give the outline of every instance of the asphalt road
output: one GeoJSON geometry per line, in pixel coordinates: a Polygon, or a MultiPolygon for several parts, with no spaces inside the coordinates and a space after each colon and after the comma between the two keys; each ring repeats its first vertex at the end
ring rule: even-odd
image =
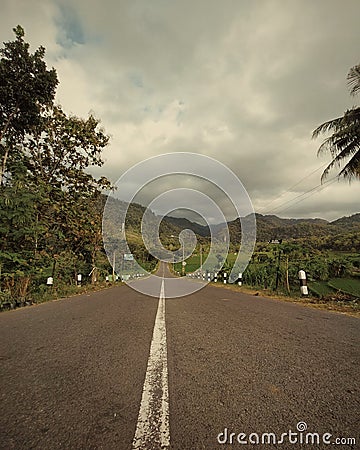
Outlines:
{"type": "MultiPolygon", "coordinates": [[[[276,300],[266,299],[210,286],[183,298],[166,298],[166,280],[163,302],[125,286],[3,313],[0,317],[0,364],[1,396],[0,449],[133,449],[135,433],[144,429],[139,424],[143,402],[146,398],[146,380],[156,384],[153,389],[166,415],[154,412],[144,423],[161,422],[168,413],[169,429],[170,449],[185,450],[229,448],[276,448],[280,449],[315,448],[334,448],[324,443],[301,445],[299,440],[307,438],[305,433],[332,434],[325,439],[333,444],[337,438],[355,438],[356,444],[338,444],[336,448],[360,448],[359,422],[360,328],[358,319],[276,300]],[[154,364],[155,376],[149,376],[150,355],[163,358],[153,347],[157,323],[161,334],[166,323],[165,361],[161,365],[154,364]],[[255,445],[257,434],[261,441],[263,433],[275,433],[277,443],[255,445]],[[296,428],[300,421],[306,423],[307,430],[301,433],[296,428]],[[162,383],[156,375],[156,370],[163,370],[162,383]],[[160,304],[165,306],[165,316],[161,317],[160,304]],[[166,384],[168,398],[162,391],[166,384]],[[298,439],[292,445],[289,439],[298,439]]],[[[150,441],[136,448],[160,449],[155,436],[153,445],[150,441]]],[[[160,295],[162,280],[160,276],[156,283],[160,295]]]]}

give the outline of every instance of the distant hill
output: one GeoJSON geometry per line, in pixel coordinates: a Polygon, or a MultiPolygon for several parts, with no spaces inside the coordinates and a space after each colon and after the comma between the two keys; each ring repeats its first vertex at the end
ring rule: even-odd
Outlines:
{"type": "Polygon", "coordinates": [[[333,221],[330,223],[332,226],[336,226],[351,229],[349,228],[359,227],[360,225],[360,212],[356,214],[350,216],[346,216],[333,221]]]}
{"type": "Polygon", "coordinates": [[[321,236],[329,234],[328,228],[329,224],[326,220],[316,218],[314,219],[286,219],[271,215],[269,216],[258,214],[256,214],[257,232],[257,241],[268,241],[273,238],[286,239],[293,239],[306,238],[310,236],[321,236]]]}
{"type": "MultiPolygon", "coordinates": [[[[338,219],[331,222],[318,218],[303,218],[297,219],[281,218],[275,215],[263,215],[256,212],[257,242],[267,242],[272,239],[295,240],[308,240],[320,248],[347,250],[358,251],[360,235],[360,213],[338,219]]],[[[160,232],[160,237],[163,244],[172,243],[177,246],[177,237],[183,229],[190,229],[197,235],[200,242],[206,243],[210,237],[209,227],[191,221],[185,218],[179,218],[167,216],[161,219],[160,232]]],[[[130,232],[137,243],[139,246],[141,239],[141,221],[146,208],[137,204],[131,204],[128,210],[126,220],[126,230],[130,232]]],[[[225,224],[220,224],[215,227],[217,237],[221,239],[224,234],[225,226],[229,227],[230,240],[232,244],[237,245],[241,242],[241,229],[240,218],[225,224]]],[[[120,200],[113,199],[118,208],[124,211],[128,205],[120,200]]],[[[249,221],[249,217],[241,219],[249,221]]],[[[151,213],[155,219],[155,214],[151,213]]]]}
{"type": "MultiPolygon", "coordinates": [[[[313,218],[287,219],[278,217],[274,215],[264,215],[256,213],[257,242],[267,242],[272,239],[295,240],[309,240],[316,246],[331,249],[357,250],[360,233],[360,213],[348,217],[344,217],[331,222],[318,218],[313,218]]],[[[169,221],[180,229],[187,228],[191,229],[200,236],[209,238],[210,236],[208,228],[185,219],[171,218],[165,218],[164,221],[169,221]]],[[[241,227],[240,218],[227,223],[229,231],[231,243],[238,245],[241,241],[241,227]]],[[[217,235],[219,238],[224,235],[225,224],[219,224],[217,227],[217,235]]],[[[242,220],[250,219],[245,217],[242,220]]]]}
{"type": "Polygon", "coordinates": [[[169,216],[168,216],[164,218],[164,222],[170,223],[174,225],[179,228],[183,229],[187,228],[192,230],[193,231],[198,235],[205,237],[209,237],[210,235],[210,231],[208,226],[204,226],[197,223],[191,221],[185,218],[177,218],[169,216]]]}

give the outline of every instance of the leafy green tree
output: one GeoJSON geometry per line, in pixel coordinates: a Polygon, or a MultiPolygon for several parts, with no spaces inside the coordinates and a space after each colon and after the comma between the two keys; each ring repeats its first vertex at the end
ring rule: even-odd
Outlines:
{"type": "Polygon", "coordinates": [[[347,275],[348,275],[350,267],[349,263],[346,259],[342,258],[333,258],[329,263],[329,276],[332,277],[343,277],[347,275]]]}
{"type": "Polygon", "coordinates": [[[79,118],[74,116],[67,116],[59,106],[53,106],[43,111],[39,123],[27,137],[24,143],[26,165],[32,180],[36,185],[40,182],[53,186],[69,193],[74,196],[79,195],[91,195],[99,188],[109,187],[108,181],[104,178],[98,180],[84,170],[92,166],[102,166],[102,152],[108,143],[109,138],[100,127],[99,121],[91,115],[86,119],[79,118]]]}
{"type": "Polygon", "coordinates": [[[8,166],[8,160],[22,149],[18,144],[24,137],[25,133],[31,131],[32,127],[38,123],[40,119],[41,108],[47,105],[52,105],[58,80],[54,69],[48,70],[44,61],[45,51],[44,47],[39,47],[32,55],[29,51],[29,44],[24,41],[24,29],[19,25],[13,30],[17,39],[6,43],[0,51],[0,175],[0,184],[1,186],[8,166]]]}
{"type": "Polygon", "coordinates": [[[56,274],[56,282],[61,281],[65,284],[75,283],[75,274],[85,270],[93,273],[93,282],[97,271],[108,265],[102,248],[101,221],[104,198],[101,192],[110,188],[110,182],[104,177],[97,179],[87,172],[90,167],[103,165],[102,152],[109,140],[97,119],[91,115],[86,119],[67,115],[60,107],[53,104],[57,79],[55,70],[47,71],[43,59],[45,50],[41,47],[34,55],[29,54],[29,45],[25,42],[23,29],[19,27],[15,29],[16,42],[6,43],[1,51],[0,72],[1,77],[0,88],[1,115],[0,119],[1,147],[0,220],[0,292],[5,290],[14,301],[26,299],[32,289],[41,290],[45,277],[56,274]]]}
{"type": "MultiPolygon", "coordinates": [[[[346,178],[350,180],[354,178],[360,178],[360,107],[355,107],[346,111],[343,116],[333,119],[322,124],[313,131],[313,138],[317,138],[321,134],[329,132],[333,132],[333,134],[325,140],[318,150],[318,154],[329,151],[333,159],[323,172],[321,180],[324,180],[328,175],[331,169],[337,166],[341,166],[345,161],[345,165],[339,172],[338,177],[346,178]]],[[[349,86],[351,86],[351,95],[356,95],[360,89],[360,64],[354,67],[349,71],[348,78],[349,86]]]]}
{"type": "Polygon", "coordinates": [[[7,186],[2,190],[2,195],[0,198],[0,233],[2,237],[0,244],[0,270],[5,289],[10,292],[12,296],[22,299],[25,295],[30,281],[31,275],[34,271],[34,253],[32,252],[35,229],[34,225],[35,221],[35,214],[33,206],[35,198],[33,193],[29,192],[23,184],[19,181],[11,187],[7,186]]]}

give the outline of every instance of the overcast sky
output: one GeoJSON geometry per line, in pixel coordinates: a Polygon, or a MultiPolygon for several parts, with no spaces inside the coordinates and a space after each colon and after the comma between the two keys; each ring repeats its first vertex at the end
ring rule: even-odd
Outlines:
{"type": "Polygon", "coordinates": [[[104,153],[105,165],[95,174],[106,175],[114,182],[128,169],[145,158],[169,152],[196,152],[216,158],[234,171],[248,191],[256,211],[264,214],[273,213],[283,217],[321,217],[329,220],[359,212],[360,182],[335,182],[301,202],[308,195],[289,201],[320,184],[321,169],[309,175],[328,161],[330,156],[316,157],[317,149],[323,139],[312,141],[311,132],[323,122],[343,114],[344,110],[359,103],[359,98],[350,97],[346,81],[348,70],[360,62],[360,2],[356,0],[245,1],[241,0],[101,0],[0,0],[0,42],[13,40],[12,28],[18,24],[22,25],[33,50],[40,45],[45,45],[47,64],[56,68],[60,82],[56,99],[67,112],[86,117],[91,112],[95,114],[111,137],[111,142],[104,153]]]}

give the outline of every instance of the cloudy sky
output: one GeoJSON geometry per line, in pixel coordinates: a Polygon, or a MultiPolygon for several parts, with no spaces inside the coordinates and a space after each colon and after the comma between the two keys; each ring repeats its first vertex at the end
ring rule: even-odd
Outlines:
{"type": "Polygon", "coordinates": [[[146,158],[170,152],[195,152],[215,158],[233,170],[248,191],[256,211],[264,214],[273,213],[283,217],[320,217],[330,220],[359,211],[360,182],[331,182],[320,191],[311,189],[320,184],[321,169],[329,160],[329,156],[317,157],[316,152],[322,140],[313,141],[310,134],[320,123],[340,115],[348,108],[359,103],[359,98],[350,97],[346,81],[347,71],[360,61],[360,4],[358,0],[281,0],[127,0],[0,0],[0,42],[13,40],[12,28],[18,24],[22,25],[33,50],[40,45],[45,45],[47,64],[56,68],[60,82],[56,99],[67,112],[86,117],[91,112],[99,118],[112,140],[104,154],[105,164],[96,174],[106,175],[114,182],[129,168],[146,158]]]}

